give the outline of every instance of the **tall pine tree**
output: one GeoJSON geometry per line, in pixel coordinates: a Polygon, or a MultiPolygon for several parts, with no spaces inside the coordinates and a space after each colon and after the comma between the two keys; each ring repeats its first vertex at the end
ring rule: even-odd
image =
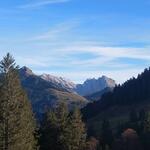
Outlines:
{"type": "Polygon", "coordinates": [[[65,104],[61,103],[62,104],[59,104],[57,108],[47,113],[44,121],[41,127],[41,139],[40,137],[41,150],[82,150],[85,148],[86,138],[85,126],[83,122],[82,123],[81,115],[79,110],[76,110],[72,113],[70,115],[65,104]]]}
{"type": "Polygon", "coordinates": [[[36,148],[35,131],[35,121],[33,116],[31,107],[26,94],[24,90],[22,89],[18,73],[18,66],[16,66],[15,61],[12,56],[8,53],[3,59],[0,63],[0,74],[1,78],[0,91],[0,150],[34,150],[38,148],[36,148]]]}
{"type": "Polygon", "coordinates": [[[64,103],[60,103],[54,110],[50,110],[50,111],[46,113],[44,120],[41,127],[41,132],[40,145],[41,145],[40,149],[43,150],[64,150],[65,148],[65,132],[68,125],[67,123],[68,117],[68,111],[67,107],[64,103]]]}
{"type": "Polygon", "coordinates": [[[82,121],[82,117],[80,111],[76,108],[73,112],[73,113],[74,114],[70,115],[68,123],[69,125],[66,132],[67,133],[66,140],[67,149],[65,150],[84,150],[86,145],[86,134],[85,125],[82,121]]]}
{"type": "Polygon", "coordinates": [[[106,150],[106,146],[108,146],[110,150],[112,148],[113,138],[113,136],[112,129],[111,129],[109,120],[105,119],[104,119],[102,123],[102,130],[101,137],[103,142],[102,143],[102,150],[106,150]]]}

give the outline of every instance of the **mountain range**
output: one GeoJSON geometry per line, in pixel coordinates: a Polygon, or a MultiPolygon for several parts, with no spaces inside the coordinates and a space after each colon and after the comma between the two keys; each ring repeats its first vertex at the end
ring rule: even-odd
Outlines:
{"type": "Polygon", "coordinates": [[[39,76],[46,81],[48,81],[48,82],[56,85],[64,89],[65,89],[70,92],[76,93],[82,96],[86,96],[89,95],[102,91],[106,88],[114,88],[116,84],[114,80],[105,76],[99,77],[98,79],[92,78],[94,79],[88,79],[82,84],[76,84],[69,80],[62,77],[58,77],[48,74],[43,74],[39,76]]]}
{"type": "Polygon", "coordinates": [[[100,77],[102,78],[94,79],[90,79],[86,80],[83,84],[76,84],[69,80],[62,77],[58,77],[48,74],[37,75],[29,68],[24,66],[20,69],[19,70],[19,74],[21,81],[22,85],[26,91],[33,107],[33,111],[38,115],[42,114],[45,110],[56,106],[60,101],[65,103],[67,104],[69,109],[71,109],[76,106],[80,108],[81,108],[91,101],[89,95],[103,91],[106,88],[110,88],[110,89],[114,88],[116,84],[115,81],[105,76],[100,77]],[[88,98],[86,98],[86,95],[88,95],[88,98]]]}

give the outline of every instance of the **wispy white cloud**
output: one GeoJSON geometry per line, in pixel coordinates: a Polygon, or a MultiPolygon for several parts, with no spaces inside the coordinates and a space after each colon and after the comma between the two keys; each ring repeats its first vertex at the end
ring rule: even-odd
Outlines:
{"type": "Polygon", "coordinates": [[[57,58],[62,57],[62,54],[67,57],[68,57],[69,59],[70,55],[77,54],[90,54],[95,56],[97,57],[85,60],[79,60],[78,58],[77,62],[73,61],[73,63],[80,64],[94,64],[92,65],[102,62],[102,63],[109,62],[116,59],[121,58],[137,59],[144,60],[150,60],[150,54],[149,47],[130,47],[112,46],[108,44],[110,43],[95,41],[90,39],[88,40],[84,38],[78,39],[78,36],[76,36],[77,31],[72,33],[72,31],[76,31],[76,29],[80,26],[81,22],[80,20],[73,20],[69,21],[58,24],[50,29],[50,30],[44,33],[41,33],[32,37],[28,38],[26,42],[31,42],[36,44],[40,47],[44,47],[45,51],[47,54],[49,53],[57,56],[57,58]]]}
{"type": "MultiPolygon", "coordinates": [[[[147,68],[149,63],[150,65],[150,53],[148,49],[149,48],[132,48],[112,47],[96,46],[96,47],[88,45],[76,45],[70,43],[68,48],[66,45],[62,48],[56,47],[53,49],[48,49],[44,51],[40,52],[43,53],[40,57],[35,57],[31,56],[23,59],[21,60],[23,65],[24,64],[30,66],[34,69],[35,67],[35,72],[40,74],[45,73],[49,73],[60,76],[63,76],[71,79],[77,83],[79,83],[83,81],[87,78],[89,78],[98,77],[102,75],[106,75],[115,79],[118,83],[122,83],[126,80],[133,76],[135,76],[139,73],[145,68],[141,66],[137,66],[137,64],[131,64],[133,63],[127,61],[125,62],[115,61],[118,59],[127,58],[147,61],[147,66],[145,65],[147,68]],[[95,57],[87,59],[84,58],[84,54],[90,54],[88,53],[96,55],[95,56],[95,57]],[[77,54],[83,56],[84,59],[80,58],[72,57],[72,55],[76,55],[77,54]],[[62,71],[58,70],[61,68],[65,69],[62,71]],[[36,68],[41,68],[37,70],[36,69],[36,68]]],[[[39,55],[41,54],[37,52],[39,55]]]]}
{"type": "Polygon", "coordinates": [[[63,76],[72,80],[76,82],[77,83],[83,82],[85,79],[89,78],[98,77],[102,75],[106,75],[114,79],[119,83],[123,83],[126,80],[133,76],[135,76],[139,73],[145,68],[137,65],[127,61],[125,62],[115,61],[118,59],[127,58],[147,61],[147,65],[144,66],[147,67],[149,63],[150,65],[150,52],[148,48],[134,48],[130,47],[126,48],[118,47],[108,47],[97,45],[98,46],[93,46],[92,42],[88,45],[89,44],[84,45],[83,43],[87,43],[88,42],[78,43],[77,45],[72,42],[72,43],[67,44],[62,47],[57,46],[52,48],[50,47],[47,48],[42,51],[38,50],[30,50],[32,51],[30,57],[29,55],[25,55],[21,57],[16,57],[16,61],[21,65],[26,65],[32,68],[36,73],[40,74],[45,73],[49,73],[54,75],[63,76]],[[84,54],[94,54],[94,57],[88,58],[89,59],[84,58],[84,54]],[[74,55],[82,56],[81,58],[75,57],[71,57],[74,55]],[[62,68],[64,69],[60,70],[58,70],[62,68]]]}
{"type": "Polygon", "coordinates": [[[19,6],[19,8],[25,8],[23,9],[28,8],[36,8],[48,5],[59,3],[65,3],[71,1],[69,0],[36,0],[30,3],[19,6]]]}
{"type": "Polygon", "coordinates": [[[54,27],[50,27],[52,28],[48,31],[44,33],[42,33],[39,35],[37,35],[27,39],[27,41],[41,41],[41,42],[49,40],[50,41],[58,40],[58,38],[60,38],[62,36],[66,36],[67,32],[68,33],[78,26],[79,26],[80,22],[79,24],[79,20],[72,20],[70,21],[65,22],[55,25],[54,27]]]}
{"type": "Polygon", "coordinates": [[[98,56],[104,56],[104,58],[108,58],[112,59],[119,58],[126,58],[137,59],[150,60],[150,53],[149,48],[142,48],[126,47],[120,47],[114,46],[116,47],[103,46],[85,45],[73,45],[71,46],[70,44],[70,47],[66,47],[63,49],[62,50],[63,52],[74,53],[89,53],[94,54],[98,56]]]}
{"type": "Polygon", "coordinates": [[[87,78],[98,77],[102,75],[106,75],[115,79],[118,83],[122,83],[126,80],[133,76],[135,76],[145,68],[138,65],[131,62],[126,61],[122,62],[117,59],[127,58],[133,60],[135,59],[141,61],[147,61],[147,66],[145,65],[146,68],[150,62],[150,54],[149,47],[140,47],[142,48],[132,47],[110,46],[109,47],[109,43],[102,42],[98,42],[91,40],[87,40],[69,39],[71,32],[81,23],[77,21],[71,21],[69,22],[61,23],[52,28],[47,32],[39,34],[27,39],[25,43],[30,43],[33,50],[31,50],[36,56],[24,56],[20,60],[18,59],[19,63],[32,67],[35,72],[40,74],[44,73],[49,73],[60,76],[63,76],[71,79],[77,83],[84,81],[87,78]],[[94,56],[92,57],[86,58],[86,55],[94,56]],[[63,71],[60,71],[61,68],[63,68],[63,71]]]}
{"type": "MultiPolygon", "coordinates": [[[[82,34],[77,35],[78,33],[76,29],[80,26],[80,20],[73,20],[64,22],[52,27],[47,31],[43,33],[39,33],[21,41],[20,39],[16,41],[15,45],[18,45],[18,52],[20,47],[24,51],[30,53],[24,54],[21,53],[16,55],[20,55],[20,58],[16,57],[17,62],[21,65],[26,65],[30,67],[38,73],[50,73],[55,75],[62,76],[69,78],[78,83],[83,81],[87,78],[94,77],[98,77],[102,75],[106,75],[115,79],[116,81],[121,83],[133,76],[135,76],[139,73],[146,67],[150,64],[150,54],[149,47],[143,47],[145,46],[139,48],[135,47],[124,47],[118,46],[115,42],[113,47],[112,44],[106,42],[100,41],[96,41],[90,37],[86,38],[81,35],[82,34]],[[147,61],[147,64],[143,65],[142,67],[137,65],[138,64],[126,61],[121,62],[122,58],[134,60],[135,59],[141,61],[147,61]],[[22,44],[26,45],[23,48],[22,44]],[[86,56],[91,56],[87,58],[86,56]]],[[[14,43],[11,44],[14,45],[14,43]]]]}

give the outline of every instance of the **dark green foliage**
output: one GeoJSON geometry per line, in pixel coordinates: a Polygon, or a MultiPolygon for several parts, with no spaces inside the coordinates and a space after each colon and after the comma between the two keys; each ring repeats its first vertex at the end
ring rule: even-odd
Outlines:
{"type": "Polygon", "coordinates": [[[37,149],[36,146],[36,141],[34,136],[35,134],[35,123],[31,107],[27,98],[26,94],[22,88],[20,82],[17,70],[18,70],[18,66],[16,66],[15,62],[12,56],[8,53],[3,59],[0,63],[1,80],[0,93],[0,150],[33,150],[37,149]]]}
{"type": "Polygon", "coordinates": [[[104,150],[106,149],[106,145],[110,145],[109,148],[109,150],[149,150],[150,148],[150,141],[149,143],[150,135],[150,119],[147,112],[143,109],[138,112],[137,113],[134,109],[130,112],[128,121],[123,123],[120,122],[118,126],[116,126],[116,129],[114,129],[116,132],[117,133],[112,136],[111,126],[109,122],[110,121],[105,120],[103,121],[101,130],[102,134],[100,136],[100,144],[102,148],[102,150],[104,150]]]}
{"type": "Polygon", "coordinates": [[[140,124],[139,119],[139,115],[138,117],[139,114],[135,111],[137,110],[132,109],[129,115],[129,122],[125,125],[127,125],[126,128],[129,127],[127,128],[132,128],[133,129],[139,133],[140,131],[140,126],[139,122],[140,124]]]}
{"type": "Polygon", "coordinates": [[[140,126],[141,124],[141,128],[140,132],[141,130],[140,135],[141,139],[144,149],[145,150],[149,150],[150,148],[150,140],[149,142],[150,136],[150,119],[147,113],[146,112],[142,112],[142,115],[140,123],[141,123],[140,126]]]}
{"type": "Polygon", "coordinates": [[[45,118],[42,124],[41,131],[41,139],[40,137],[41,150],[49,150],[54,149],[58,150],[61,149],[63,143],[64,137],[63,138],[64,134],[65,128],[67,124],[66,123],[68,113],[65,108],[67,108],[63,105],[62,105],[58,107],[57,108],[55,111],[51,111],[46,114],[45,117],[45,118]]]}
{"type": "Polygon", "coordinates": [[[82,110],[83,115],[88,124],[88,127],[90,127],[89,131],[91,132],[91,127],[94,127],[95,130],[92,130],[92,135],[99,135],[100,137],[100,142],[103,147],[104,150],[107,137],[112,136],[112,133],[105,132],[107,127],[108,127],[108,122],[106,121],[103,122],[103,127],[100,131],[98,125],[99,125],[103,118],[108,118],[110,120],[111,124],[111,128],[113,129],[115,145],[113,141],[113,146],[114,150],[127,150],[126,145],[131,145],[129,146],[131,150],[135,149],[150,150],[150,120],[147,112],[145,112],[150,110],[149,106],[150,98],[150,67],[149,69],[145,69],[143,73],[139,75],[138,75],[137,79],[133,78],[127,81],[122,85],[117,85],[119,86],[115,87],[114,91],[103,95],[101,99],[101,100],[89,104],[84,108],[82,110]],[[127,138],[122,139],[122,134],[125,131],[135,131],[137,135],[133,134],[134,132],[129,133],[129,135],[127,134],[127,138]],[[125,140],[127,139],[127,143],[123,140],[125,140]],[[100,135],[100,132],[104,133],[100,135]],[[99,130],[98,134],[96,134],[97,132],[99,130]],[[92,120],[93,122],[90,121],[92,120]]]}
{"type": "Polygon", "coordinates": [[[101,128],[102,132],[101,136],[102,142],[102,149],[105,150],[107,145],[108,145],[110,149],[112,146],[113,141],[113,137],[112,130],[110,124],[108,120],[104,119],[102,123],[102,130],[101,128]]]}
{"type": "Polygon", "coordinates": [[[67,142],[67,150],[84,150],[85,146],[86,136],[85,130],[85,126],[83,122],[82,121],[81,115],[79,110],[77,109],[75,109],[72,115],[70,115],[68,124],[67,135],[66,144],[67,142]]]}
{"type": "Polygon", "coordinates": [[[139,120],[142,121],[146,120],[148,118],[148,114],[143,108],[141,111],[140,109],[139,116],[139,120]]]}
{"type": "Polygon", "coordinates": [[[130,115],[129,117],[131,118],[129,118],[130,122],[137,122],[138,120],[138,116],[136,110],[132,109],[134,110],[131,110],[130,115]]]}
{"type": "Polygon", "coordinates": [[[41,150],[83,150],[85,143],[86,137],[84,124],[81,119],[81,115],[79,111],[77,110],[76,110],[71,114],[70,115],[65,104],[60,104],[56,109],[47,113],[45,118],[41,127],[41,139],[40,137],[41,150]]]}

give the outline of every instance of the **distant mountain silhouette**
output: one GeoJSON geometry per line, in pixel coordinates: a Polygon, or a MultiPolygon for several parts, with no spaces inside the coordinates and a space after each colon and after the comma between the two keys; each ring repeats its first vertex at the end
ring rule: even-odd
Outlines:
{"type": "Polygon", "coordinates": [[[115,81],[112,79],[105,76],[101,76],[103,77],[99,77],[98,79],[92,78],[94,79],[88,79],[82,84],[80,84],[76,85],[76,87],[75,91],[79,94],[83,96],[85,96],[93,94],[97,92],[99,92],[105,89],[106,88],[114,88],[116,85],[115,81]]]}

